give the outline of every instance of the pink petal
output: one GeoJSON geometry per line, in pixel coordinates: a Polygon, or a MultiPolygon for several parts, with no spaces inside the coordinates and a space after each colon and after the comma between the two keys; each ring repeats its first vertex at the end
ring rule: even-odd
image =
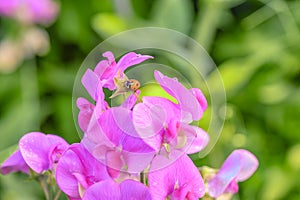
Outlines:
{"type": "Polygon", "coordinates": [[[141,153],[137,153],[125,151],[122,151],[122,156],[127,166],[127,172],[132,174],[141,172],[148,167],[154,157],[155,153],[154,151],[150,152],[141,153]]]}
{"type": "Polygon", "coordinates": [[[135,199],[150,200],[152,199],[149,189],[146,186],[139,182],[132,180],[129,179],[124,181],[120,184],[121,196],[121,200],[135,199]]]}
{"type": "Polygon", "coordinates": [[[85,200],[93,200],[106,199],[117,200],[121,199],[121,193],[120,188],[118,184],[112,180],[108,179],[109,180],[102,181],[95,184],[90,187],[86,190],[82,199],[85,200]]]}
{"type": "Polygon", "coordinates": [[[185,153],[175,161],[175,162],[168,166],[164,168],[154,171],[152,171],[152,167],[160,165],[164,162],[167,162],[168,158],[159,155],[153,160],[152,164],[148,178],[148,180],[150,191],[154,199],[166,199],[169,195],[173,195],[182,197],[182,199],[189,197],[201,198],[205,194],[204,184],[203,180],[198,170],[189,157],[185,153]],[[179,192],[179,194],[175,193],[179,192]]]}
{"type": "Polygon", "coordinates": [[[193,120],[198,120],[202,117],[203,111],[199,103],[196,98],[191,91],[187,90],[184,86],[175,79],[174,78],[170,78],[164,75],[160,72],[156,70],[154,73],[155,78],[162,88],[172,96],[177,99],[178,102],[181,109],[181,117],[182,121],[189,123],[193,120]]]}
{"type": "Polygon", "coordinates": [[[196,88],[191,88],[190,90],[197,99],[199,103],[202,108],[203,112],[207,109],[208,104],[206,99],[204,95],[200,89],[196,88]]]}
{"type": "Polygon", "coordinates": [[[51,160],[51,158],[55,158],[54,154],[53,156],[48,154],[56,147],[54,146],[62,145],[66,147],[68,146],[68,145],[65,140],[58,136],[54,135],[46,135],[42,133],[36,132],[32,132],[25,135],[20,139],[19,144],[20,151],[25,161],[31,169],[33,169],[35,172],[40,173],[51,168],[53,160],[51,160]]]}
{"type": "Polygon", "coordinates": [[[97,160],[84,148],[82,144],[73,144],[62,156],[57,166],[56,171],[56,180],[58,185],[61,190],[69,196],[75,198],[80,198],[80,193],[78,188],[79,184],[86,189],[93,184],[106,179],[110,177],[109,176],[106,170],[106,166],[97,160]]]}
{"type": "Polygon", "coordinates": [[[80,110],[79,114],[78,115],[78,122],[79,126],[84,132],[87,131],[88,127],[89,124],[95,107],[95,105],[94,105],[85,99],[81,97],[77,99],[77,106],[80,110]]]}
{"type": "Polygon", "coordinates": [[[15,152],[8,158],[3,162],[0,168],[0,172],[4,175],[8,174],[8,173],[21,171],[21,172],[29,174],[29,168],[25,161],[24,160],[19,150],[18,150],[15,152]]]}
{"type": "Polygon", "coordinates": [[[97,99],[97,88],[100,80],[99,79],[96,73],[89,69],[87,69],[87,70],[83,76],[82,79],[82,83],[85,88],[91,97],[96,101],[97,99]]]}
{"type": "Polygon", "coordinates": [[[127,109],[131,110],[135,105],[138,99],[137,96],[138,95],[140,94],[140,90],[138,90],[134,93],[129,95],[121,105],[121,107],[127,108],[127,109]]]}
{"type": "Polygon", "coordinates": [[[141,153],[146,152],[151,152],[154,150],[146,144],[139,136],[136,132],[132,122],[131,111],[125,108],[119,107],[114,107],[108,110],[107,110],[102,114],[98,120],[100,126],[103,132],[111,142],[115,144],[116,147],[121,146],[123,150],[136,153],[141,152],[141,153]]]}
{"type": "Polygon", "coordinates": [[[184,131],[187,136],[187,141],[185,146],[185,150],[187,154],[191,154],[196,153],[204,149],[207,145],[209,141],[209,136],[205,131],[198,127],[185,124],[182,124],[181,127],[181,131],[184,131]]]}
{"type": "Polygon", "coordinates": [[[152,56],[146,55],[137,54],[134,52],[130,52],[126,54],[118,61],[117,66],[118,70],[120,70],[120,72],[124,72],[128,67],[138,64],[148,59],[153,58],[152,56]]]}
{"type": "MultiPolygon", "coordinates": [[[[228,157],[223,164],[221,168],[217,174],[213,179],[208,182],[208,187],[209,195],[213,197],[217,197],[226,192],[227,188],[231,185],[233,181],[243,181],[248,178],[254,173],[258,166],[258,162],[254,155],[248,151],[246,150],[234,150],[228,157]]],[[[236,190],[232,190],[236,192],[238,191],[236,190]]]]}
{"type": "Polygon", "coordinates": [[[121,153],[114,150],[111,150],[106,152],[106,162],[109,174],[112,178],[117,178],[119,175],[121,170],[124,165],[124,164],[121,158],[121,153]]]}

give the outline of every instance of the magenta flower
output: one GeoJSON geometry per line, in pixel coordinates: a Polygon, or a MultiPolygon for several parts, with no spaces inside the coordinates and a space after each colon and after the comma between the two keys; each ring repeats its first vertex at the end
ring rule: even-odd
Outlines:
{"type": "Polygon", "coordinates": [[[38,132],[32,132],[25,135],[20,139],[19,144],[19,149],[6,160],[1,166],[1,170],[4,175],[11,172],[20,171],[25,172],[23,173],[28,173],[30,167],[34,171],[39,174],[47,170],[55,170],[56,165],[62,154],[69,146],[67,142],[59,136],[48,134],[48,135],[38,132]]]}
{"type": "Polygon", "coordinates": [[[93,157],[83,146],[82,144],[72,144],[65,152],[60,159],[57,166],[56,171],[56,180],[59,188],[71,198],[74,199],[78,199],[82,198],[84,191],[97,182],[105,180],[110,178],[104,165],[93,157]]]}
{"type": "Polygon", "coordinates": [[[143,102],[136,105],[133,109],[133,121],[135,128],[138,133],[145,141],[149,145],[158,152],[160,151],[162,145],[167,144],[176,149],[180,149],[189,153],[196,153],[203,149],[207,144],[209,140],[208,134],[198,127],[189,125],[194,120],[199,120],[201,117],[207,106],[206,99],[199,89],[194,88],[190,90],[187,89],[175,79],[165,76],[158,71],[155,71],[154,75],[159,84],[171,95],[176,98],[178,103],[176,104],[167,99],[159,97],[143,97],[143,102]]]}
{"type": "Polygon", "coordinates": [[[208,194],[212,197],[218,197],[224,193],[229,193],[233,194],[237,193],[238,189],[237,183],[243,181],[249,178],[256,170],[258,166],[258,160],[253,154],[246,150],[239,149],[232,152],[225,161],[219,171],[212,179],[208,181],[208,194]]]}
{"type": "Polygon", "coordinates": [[[95,68],[94,72],[98,75],[100,80],[102,83],[103,87],[112,90],[116,89],[115,83],[114,82],[114,78],[122,79],[124,75],[124,71],[129,67],[140,63],[148,59],[153,58],[152,56],[137,54],[133,52],[130,52],[121,57],[121,59],[116,63],[114,56],[112,52],[106,51],[108,52],[103,53],[103,56],[107,58],[107,60],[103,60],[99,62],[95,68]]]}
{"type": "Polygon", "coordinates": [[[88,126],[89,124],[94,111],[95,105],[91,103],[87,100],[84,98],[81,97],[77,99],[77,106],[80,110],[79,114],[78,115],[78,122],[79,126],[84,132],[88,130],[88,126]]]}
{"type": "MultiPolygon", "coordinates": [[[[196,200],[204,196],[205,190],[204,183],[199,171],[193,163],[191,159],[184,153],[180,158],[170,165],[166,167],[155,171],[151,169],[148,178],[149,188],[153,198],[155,200],[175,199],[182,200],[180,199],[196,200]]],[[[168,163],[170,159],[159,155],[153,160],[151,168],[153,168],[157,169],[157,166],[161,166],[163,162],[164,163],[168,163]]]]}
{"type": "Polygon", "coordinates": [[[3,162],[0,168],[0,172],[4,175],[14,172],[20,172],[18,171],[29,174],[29,167],[26,163],[22,156],[21,152],[18,149],[17,151],[13,153],[10,157],[3,162]]]}
{"type": "Polygon", "coordinates": [[[0,15],[3,15],[9,17],[14,18],[23,22],[30,23],[48,24],[52,23],[55,19],[57,15],[59,8],[55,1],[47,0],[1,0],[0,3],[0,15]]]}
{"type": "Polygon", "coordinates": [[[108,180],[97,183],[90,187],[85,193],[83,197],[83,200],[96,200],[103,199],[122,200],[135,199],[152,200],[151,195],[149,190],[146,186],[139,182],[129,179],[128,179],[119,184],[111,180],[108,180]]]}
{"type": "Polygon", "coordinates": [[[48,135],[38,132],[32,132],[25,135],[20,139],[19,144],[19,148],[23,158],[27,164],[31,169],[37,173],[41,173],[46,170],[50,170],[54,169],[59,159],[64,151],[68,148],[69,144],[65,140],[58,136],[49,134],[48,135]]]}
{"type": "Polygon", "coordinates": [[[97,65],[93,71],[89,69],[87,70],[82,79],[82,83],[89,93],[93,99],[97,101],[96,96],[96,92],[100,86],[101,87],[107,88],[110,90],[115,90],[116,86],[114,80],[115,78],[120,79],[124,78],[124,71],[129,67],[140,63],[148,59],[153,58],[152,56],[137,54],[133,52],[128,53],[123,56],[117,64],[114,57],[114,55],[108,51],[102,54],[108,60],[101,60],[97,65]]]}
{"type": "Polygon", "coordinates": [[[132,111],[123,107],[113,107],[113,108],[106,110],[98,117],[97,122],[98,123],[90,132],[86,132],[83,143],[97,159],[105,163],[109,168],[110,174],[115,178],[119,175],[118,173],[122,170],[132,173],[138,173],[145,169],[152,159],[155,153],[155,151],[141,139],[135,130],[132,121],[132,111]]]}

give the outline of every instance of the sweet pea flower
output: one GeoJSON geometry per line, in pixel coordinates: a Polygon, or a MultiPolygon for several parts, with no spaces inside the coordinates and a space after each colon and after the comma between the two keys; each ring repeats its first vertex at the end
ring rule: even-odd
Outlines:
{"type": "Polygon", "coordinates": [[[180,149],[188,153],[195,153],[201,151],[207,144],[209,140],[208,134],[200,128],[195,126],[189,125],[193,120],[199,120],[207,107],[207,103],[205,97],[199,89],[192,88],[191,90],[186,89],[183,85],[173,78],[170,78],[155,70],[154,75],[157,81],[162,87],[166,91],[176,99],[178,103],[177,104],[167,99],[160,97],[148,97],[144,96],[142,99],[143,103],[138,103],[133,109],[133,121],[135,128],[138,133],[144,140],[144,141],[158,152],[161,150],[162,144],[168,149],[171,147],[176,149],[180,149]]]}
{"type": "Polygon", "coordinates": [[[24,173],[29,174],[29,166],[28,166],[23,158],[21,153],[20,150],[17,150],[7,159],[3,162],[0,168],[0,172],[4,175],[8,174],[12,172],[19,172],[19,171],[24,173]]]}
{"type": "Polygon", "coordinates": [[[81,199],[85,191],[92,185],[96,183],[110,178],[104,165],[93,157],[84,147],[81,143],[77,143],[71,145],[64,153],[60,159],[57,165],[56,172],[56,180],[58,185],[61,190],[65,193],[72,199],[81,199]]]}
{"type": "Polygon", "coordinates": [[[101,87],[106,88],[113,90],[117,89],[114,79],[123,79],[126,77],[124,72],[127,68],[140,63],[148,59],[153,58],[152,56],[137,54],[133,52],[130,52],[121,57],[121,59],[116,63],[113,53],[109,51],[103,53],[103,57],[107,58],[107,60],[102,60],[98,63],[93,71],[89,69],[87,70],[82,79],[82,83],[89,93],[94,100],[96,100],[95,93],[96,95],[97,88],[99,88],[99,82],[101,82],[101,87]]]}
{"type": "Polygon", "coordinates": [[[28,173],[28,167],[35,172],[39,174],[47,170],[55,170],[56,165],[60,157],[64,150],[68,148],[68,144],[65,140],[58,136],[49,134],[48,135],[38,132],[32,132],[25,135],[20,139],[19,144],[19,149],[6,160],[1,166],[1,171],[5,174],[16,171],[20,171],[28,173]]]}
{"type": "Polygon", "coordinates": [[[3,15],[9,17],[14,18],[22,22],[28,23],[49,24],[53,22],[58,14],[59,8],[55,1],[49,0],[1,0],[0,3],[0,15],[3,15]]]}
{"type": "Polygon", "coordinates": [[[128,179],[119,184],[111,180],[108,180],[96,183],[86,190],[85,194],[84,192],[83,200],[94,200],[105,199],[122,200],[135,199],[152,200],[151,195],[149,190],[146,186],[139,182],[129,179],[128,179]]]}
{"type": "Polygon", "coordinates": [[[93,123],[95,126],[87,131],[82,142],[96,158],[108,166],[110,175],[114,178],[118,177],[120,171],[125,171],[131,173],[139,173],[147,167],[151,161],[155,153],[155,151],[141,139],[135,130],[132,121],[132,111],[124,107],[113,107],[107,110],[106,110],[97,118],[97,122],[93,123]]]}
{"type": "Polygon", "coordinates": [[[43,171],[55,169],[55,167],[63,152],[68,148],[69,144],[62,138],[56,135],[47,134],[49,135],[38,132],[32,132],[25,135],[20,139],[19,144],[19,148],[23,158],[30,168],[37,173],[42,173],[43,171]]]}
{"type": "Polygon", "coordinates": [[[114,78],[121,79],[125,76],[124,71],[129,67],[139,64],[144,61],[154,57],[147,55],[136,54],[135,52],[130,52],[121,57],[119,61],[116,63],[113,53],[109,51],[106,52],[102,55],[107,58],[107,60],[103,60],[99,62],[95,68],[94,72],[98,75],[100,80],[102,83],[103,87],[112,90],[116,89],[116,86],[114,82],[114,78]]]}
{"type": "Polygon", "coordinates": [[[234,194],[238,192],[238,182],[242,182],[249,178],[256,170],[258,166],[258,161],[256,157],[250,152],[242,149],[239,149],[232,152],[225,161],[217,174],[210,180],[209,179],[207,187],[209,196],[216,198],[225,193],[229,193],[234,194]]]}
{"type": "Polygon", "coordinates": [[[170,165],[167,166],[167,167],[156,170],[157,166],[161,166],[163,162],[164,163],[171,161],[164,156],[159,155],[153,160],[151,168],[155,168],[155,170],[150,169],[148,177],[149,188],[151,193],[154,200],[163,200],[168,199],[181,200],[185,199],[190,200],[196,200],[204,196],[205,192],[205,188],[203,180],[197,168],[193,163],[191,159],[184,153],[182,156],[170,165]]]}

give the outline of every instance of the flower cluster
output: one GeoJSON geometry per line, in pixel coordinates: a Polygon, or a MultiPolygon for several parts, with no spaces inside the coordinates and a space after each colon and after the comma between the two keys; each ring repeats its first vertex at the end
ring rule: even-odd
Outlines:
{"type": "Polygon", "coordinates": [[[93,103],[82,97],[77,99],[77,105],[79,109],[78,122],[84,134],[80,143],[70,145],[57,136],[38,133],[30,133],[22,137],[19,143],[19,149],[1,165],[1,174],[19,171],[29,173],[30,169],[40,175],[48,171],[56,182],[59,188],[72,200],[79,199],[89,200],[104,199],[152,199],[156,200],[173,199],[197,199],[207,196],[218,198],[225,194],[235,194],[238,190],[238,182],[246,180],[254,173],[258,166],[258,162],[254,155],[246,150],[235,150],[226,160],[219,171],[205,169],[200,172],[188,155],[199,152],[205,148],[209,141],[209,135],[203,130],[197,126],[193,126],[191,122],[200,120],[207,107],[207,102],[205,97],[199,89],[195,88],[187,89],[175,78],[171,78],[158,71],[154,71],[154,77],[159,85],[169,94],[174,97],[175,101],[156,96],[144,96],[140,99],[139,82],[126,76],[124,72],[128,67],[138,64],[154,57],[131,52],[125,55],[117,62],[110,51],[103,54],[106,59],[99,62],[94,70],[88,69],[82,77],[82,83],[91,98],[93,103]],[[115,91],[111,97],[123,94],[124,100],[121,105],[112,107],[107,103],[103,89],[115,91]]]}

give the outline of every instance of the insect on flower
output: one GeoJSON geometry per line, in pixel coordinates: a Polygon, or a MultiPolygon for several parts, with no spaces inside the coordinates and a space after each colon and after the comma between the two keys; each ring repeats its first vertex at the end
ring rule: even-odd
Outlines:
{"type": "Polygon", "coordinates": [[[126,92],[130,92],[130,91],[136,94],[136,92],[140,87],[140,82],[138,80],[134,79],[128,79],[126,75],[124,74],[122,79],[114,78],[114,81],[117,88],[115,92],[109,97],[112,98],[113,98],[121,94],[125,94],[126,92]]]}

